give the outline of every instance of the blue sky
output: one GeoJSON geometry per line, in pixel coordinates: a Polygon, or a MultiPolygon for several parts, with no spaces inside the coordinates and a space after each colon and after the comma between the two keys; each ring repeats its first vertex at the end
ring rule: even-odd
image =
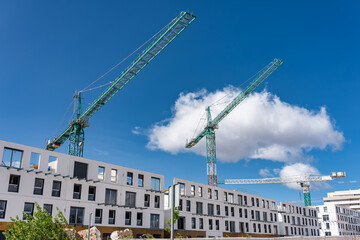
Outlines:
{"type": "MultiPolygon", "coordinates": [[[[338,142],[342,149],[335,151],[331,143],[322,148],[310,144],[303,149],[302,160],[324,174],[334,171],[345,171],[348,176],[345,180],[360,180],[358,169],[360,164],[357,160],[360,151],[359,130],[359,72],[360,36],[358,8],[360,4],[356,1],[287,1],[61,1],[0,1],[0,98],[2,110],[0,114],[0,139],[38,147],[45,147],[45,139],[54,137],[59,128],[63,130],[71,115],[67,114],[61,126],[62,119],[75,91],[82,89],[124,58],[184,10],[192,12],[198,17],[192,24],[128,85],[91,119],[90,127],[86,129],[85,157],[164,174],[166,178],[166,186],[170,185],[172,176],[206,183],[205,159],[200,153],[186,152],[171,153],[157,148],[149,150],[149,135],[154,126],[164,126],[176,118],[175,102],[179,99],[179,93],[188,94],[206,90],[206,96],[229,86],[238,86],[276,57],[283,59],[285,63],[255,92],[272,94],[292,108],[306,109],[314,117],[324,107],[331,126],[330,131],[341,133],[345,140],[338,142]],[[138,126],[142,134],[132,133],[138,126]]],[[[281,169],[290,162],[245,158],[239,161],[218,162],[218,179],[233,178],[260,178],[259,170],[268,169],[272,174],[274,169],[281,169]]],[[[248,191],[279,200],[299,200],[299,193],[282,185],[228,186],[228,188],[248,191]]],[[[312,199],[319,201],[328,191],[359,188],[358,184],[341,184],[329,182],[331,189],[312,191],[312,199]]],[[[127,61],[100,83],[113,80],[131,61],[127,61]]],[[[92,100],[102,90],[84,93],[84,105],[92,100]]],[[[194,129],[199,121],[190,120],[186,127],[194,129]]],[[[250,115],[250,112],[239,112],[233,116],[250,115]]],[[[320,136],[310,132],[309,136],[316,139],[320,136]]],[[[58,151],[67,152],[66,144],[58,151]]],[[[221,137],[221,123],[218,132],[221,137]]],[[[206,145],[204,140],[199,145],[206,145]]]]}

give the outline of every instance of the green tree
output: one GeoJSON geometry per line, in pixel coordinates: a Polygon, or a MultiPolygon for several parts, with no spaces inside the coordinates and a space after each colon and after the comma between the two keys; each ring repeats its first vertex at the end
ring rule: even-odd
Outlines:
{"type": "MultiPolygon", "coordinates": [[[[10,218],[13,223],[8,223],[9,230],[3,233],[7,240],[40,240],[38,239],[47,240],[62,240],[69,239],[66,232],[65,232],[64,228],[68,227],[68,224],[64,216],[57,207],[58,214],[53,218],[45,209],[42,209],[35,201],[36,210],[33,216],[29,216],[23,212],[24,220],[20,219],[17,215],[15,218],[10,218]]],[[[71,237],[70,239],[75,239],[75,237],[71,237]]]]}
{"type": "MultiPolygon", "coordinates": [[[[174,209],[174,225],[179,218],[179,210],[177,210],[176,206],[174,209]]],[[[170,219],[166,222],[169,227],[166,227],[165,230],[166,231],[169,233],[171,233],[171,219],[170,219]]]]}

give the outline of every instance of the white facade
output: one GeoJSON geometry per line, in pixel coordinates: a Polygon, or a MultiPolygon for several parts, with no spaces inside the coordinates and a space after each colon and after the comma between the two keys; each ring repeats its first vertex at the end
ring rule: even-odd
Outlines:
{"type": "Polygon", "coordinates": [[[42,207],[46,204],[51,204],[53,216],[57,213],[56,206],[62,211],[69,223],[76,225],[88,225],[90,213],[94,214],[92,224],[96,215],[96,226],[109,227],[125,227],[133,229],[139,228],[152,229],[164,229],[164,179],[163,175],[138,170],[98,161],[45,150],[0,140],[0,159],[2,163],[0,169],[0,222],[10,222],[10,217],[21,216],[24,210],[31,211],[32,205],[35,201],[42,207]],[[61,182],[61,188],[58,192],[59,182],[61,182]]]}
{"type": "MultiPolygon", "coordinates": [[[[194,231],[206,231],[206,237],[220,237],[232,234],[254,234],[278,235],[278,222],[276,200],[239,192],[180,179],[174,178],[174,184],[180,183],[180,202],[179,213],[180,219],[175,225],[175,229],[179,230],[194,231]]],[[[170,218],[168,209],[165,218],[170,218]]]]}
{"type": "Polygon", "coordinates": [[[286,202],[281,202],[278,208],[279,212],[280,230],[280,235],[291,236],[295,235],[308,236],[319,236],[319,230],[318,223],[317,214],[316,210],[310,207],[306,207],[286,202]]]}
{"type": "Polygon", "coordinates": [[[323,197],[324,203],[332,203],[338,205],[345,206],[354,210],[360,210],[360,188],[356,190],[337,191],[333,192],[327,193],[327,197],[323,197]]]}
{"type": "Polygon", "coordinates": [[[341,206],[331,203],[325,203],[324,205],[314,206],[318,211],[319,215],[320,236],[333,236],[354,235],[360,235],[360,212],[356,210],[351,209],[347,207],[341,206]]]}

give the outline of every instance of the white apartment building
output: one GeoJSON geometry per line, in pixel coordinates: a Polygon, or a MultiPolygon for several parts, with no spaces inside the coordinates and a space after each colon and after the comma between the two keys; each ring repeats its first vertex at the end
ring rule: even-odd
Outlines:
{"type": "Polygon", "coordinates": [[[107,239],[112,231],[122,229],[129,228],[133,230],[134,236],[138,236],[148,232],[156,237],[163,237],[164,219],[164,176],[157,174],[107,163],[46,150],[0,140],[0,231],[7,229],[6,222],[10,222],[10,217],[21,216],[23,211],[27,214],[33,214],[35,201],[54,216],[57,212],[57,207],[61,210],[70,224],[75,225],[77,229],[84,229],[89,222],[89,215],[93,214],[92,224],[97,226],[103,234],[103,239],[107,239]]]}
{"type": "Polygon", "coordinates": [[[335,204],[339,206],[345,206],[354,210],[360,210],[360,189],[356,189],[358,190],[352,190],[338,191],[327,193],[327,197],[323,198],[325,204],[327,203],[331,203],[335,204]]]}
{"type": "Polygon", "coordinates": [[[319,230],[318,223],[317,214],[316,210],[310,207],[306,207],[286,202],[280,202],[280,204],[278,207],[278,213],[280,225],[280,235],[287,236],[293,236],[297,235],[306,236],[319,236],[319,230]]]}
{"type": "Polygon", "coordinates": [[[360,235],[360,212],[356,210],[351,209],[347,207],[337,205],[333,203],[325,203],[324,205],[314,206],[319,213],[320,236],[332,236],[355,235],[360,235]]]}
{"type": "MultiPolygon", "coordinates": [[[[246,236],[247,233],[253,236],[271,236],[278,235],[279,227],[276,200],[230,190],[222,188],[194,182],[182,179],[174,178],[174,184],[180,184],[180,199],[179,214],[180,218],[175,225],[175,229],[183,236],[192,237],[225,237],[246,236]]],[[[168,206],[166,208],[165,219],[170,219],[170,210],[168,206]]]]}

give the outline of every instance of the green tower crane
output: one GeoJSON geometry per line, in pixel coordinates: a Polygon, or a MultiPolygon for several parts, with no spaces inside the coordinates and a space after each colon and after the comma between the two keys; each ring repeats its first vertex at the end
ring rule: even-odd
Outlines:
{"type": "Polygon", "coordinates": [[[193,14],[186,12],[181,12],[178,16],[169,23],[146,48],[111,84],[105,91],[101,93],[99,97],[93,102],[90,105],[85,111],[81,112],[81,92],[79,92],[74,95],[75,101],[74,116],[73,120],[66,129],[62,133],[47,144],[45,149],[52,151],[60,147],[69,138],[69,154],[82,157],[83,156],[84,142],[85,139],[84,134],[84,128],[88,126],[89,119],[98,111],[116,94],[127,84],[169,44],[197,18],[193,14]]]}
{"type": "Polygon", "coordinates": [[[206,110],[207,114],[207,124],[205,128],[195,137],[191,141],[186,143],[185,147],[190,148],[194,146],[206,135],[207,167],[207,184],[215,186],[217,185],[216,153],[215,131],[218,127],[218,124],[233,110],[252,92],[274,71],[284,62],[278,59],[275,59],[255,75],[254,80],[236,97],[212,120],[210,108],[208,106],[206,110]]]}

